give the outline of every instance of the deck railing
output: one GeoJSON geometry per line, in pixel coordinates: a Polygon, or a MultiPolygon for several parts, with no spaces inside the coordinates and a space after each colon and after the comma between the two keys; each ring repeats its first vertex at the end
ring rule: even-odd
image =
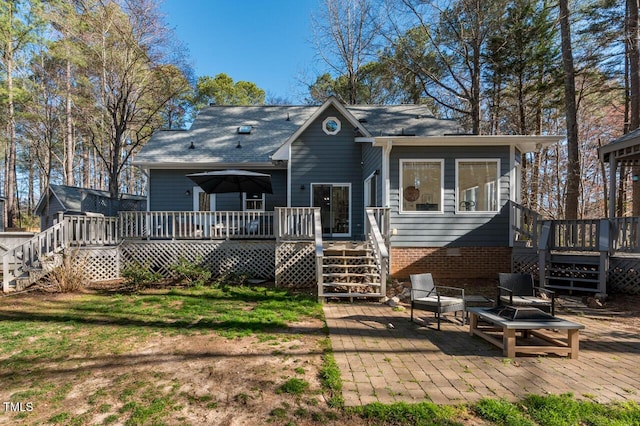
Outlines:
{"type": "Polygon", "coordinates": [[[611,219],[612,227],[612,236],[613,250],[619,252],[625,252],[636,253],[640,252],[640,217],[634,216],[636,217],[624,217],[611,219]]]}
{"type": "Polygon", "coordinates": [[[381,234],[386,245],[389,246],[390,226],[390,209],[386,207],[367,207],[366,212],[372,211],[376,223],[380,233],[381,234]]]}
{"type": "Polygon", "coordinates": [[[323,263],[324,251],[322,235],[322,228],[321,219],[320,208],[314,208],[314,223],[315,245],[315,253],[316,273],[316,277],[318,289],[318,295],[323,294],[323,263]]]}
{"type": "Polygon", "coordinates": [[[275,237],[274,226],[274,212],[216,211],[210,212],[173,211],[151,211],[147,212],[121,212],[119,216],[118,230],[120,238],[173,239],[270,239],[275,237]]]}
{"type": "Polygon", "coordinates": [[[316,208],[296,207],[286,208],[275,207],[276,234],[276,240],[314,240],[316,232],[315,225],[316,208]]]}
{"type": "Polygon", "coordinates": [[[8,292],[12,281],[31,268],[35,268],[42,264],[43,259],[63,250],[66,246],[67,240],[66,236],[67,232],[68,222],[65,220],[56,224],[35,236],[29,240],[9,250],[3,256],[3,291],[8,292]]]}
{"type": "Polygon", "coordinates": [[[381,232],[381,228],[378,224],[382,224],[384,229],[388,230],[389,208],[366,208],[365,230],[367,237],[371,243],[380,275],[380,294],[386,295],[386,282],[389,265],[388,232],[381,232]]]}
{"type": "Polygon", "coordinates": [[[65,236],[70,246],[103,245],[113,245],[118,243],[118,230],[116,217],[93,216],[65,215],[64,219],[67,223],[65,236]]]}
{"type": "Polygon", "coordinates": [[[564,220],[544,221],[545,224],[550,222],[550,230],[549,239],[547,247],[552,250],[573,251],[586,251],[593,252],[600,251],[600,233],[601,219],[584,219],[582,220],[564,220]]]}

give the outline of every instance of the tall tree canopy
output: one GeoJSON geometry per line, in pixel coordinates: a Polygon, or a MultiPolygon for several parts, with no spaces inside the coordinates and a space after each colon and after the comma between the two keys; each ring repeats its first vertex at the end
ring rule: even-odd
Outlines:
{"type": "Polygon", "coordinates": [[[199,77],[197,81],[196,88],[195,104],[197,108],[209,105],[260,105],[265,103],[265,91],[252,82],[244,81],[234,82],[232,78],[223,72],[214,77],[206,76],[199,77]]]}

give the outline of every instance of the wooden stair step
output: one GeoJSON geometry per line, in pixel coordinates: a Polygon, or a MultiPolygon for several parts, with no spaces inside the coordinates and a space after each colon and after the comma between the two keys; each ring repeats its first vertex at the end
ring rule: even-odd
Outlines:
{"type": "Polygon", "coordinates": [[[596,278],[590,278],[574,277],[552,276],[546,276],[547,280],[568,281],[580,282],[599,283],[599,280],[596,278]]]}
{"type": "Polygon", "coordinates": [[[323,283],[323,287],[381,287],[381,283],[377,282],[367,283],[341,283],[332,282],[328,283],[323,283]]]}
{"type": "Polygon", "coordinates": [[[357,267],[372,268],[377,267],[377,265],[373,264],[323,264],[324,269],[325,268],[359,268],[357,267]]]}
{"type": "Polygon", "coordinates": [[[381,293],[323,293],[319,296],[322,297],[340,297],[346,298],[367,297],[376,297],[380,298],[383,297],[381,293]]]}
{"type": "Polygon", "coordinates": [[[350,273],[346,272],[348,273],[322,273],[323,277],[346,277],[344,278],[353,277],[375,277],[380,275],[377,273],[353,273],[355,272],[350,273]]]}
{"type": "Polygon", "coordinates": [[[544,287],[547,288],[558,290],[583,291],[586,292],[599,292],[599,288],[587,287],[563,286],[559,285],[548,284],[544,287]]]}

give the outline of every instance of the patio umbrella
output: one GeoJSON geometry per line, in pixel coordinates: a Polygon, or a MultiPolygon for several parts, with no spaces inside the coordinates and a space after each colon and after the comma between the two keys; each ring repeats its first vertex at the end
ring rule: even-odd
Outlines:
{"type": "Polygon", "coordinates": [[[272,194],[271,175],[260,173],[242,170],[224,170],[220,171],[212,171],[185,175],[202,188],[203,191],[209,194],[242,192],[251,193],[267,193],[272,194]]]}

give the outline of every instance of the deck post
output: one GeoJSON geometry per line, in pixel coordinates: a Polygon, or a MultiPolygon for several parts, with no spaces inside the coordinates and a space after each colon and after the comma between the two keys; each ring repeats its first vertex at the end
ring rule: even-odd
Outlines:
{"type": "Polygon", "coordinates": [[[546,287],[546,265],[548,248],[548,244],[550,236],[551,228],[551,222],[544,222],[543,224],[539,242],[538,250],[539,254],[539,286],[543,288],[546,287]]]}
{"type": "Polygon", "coordinates": [[[606,219],[600,219],[599,248],[600,253],[599,260],[598,289],[599,291],[596,297],[602,300],[606,299],[607,287],[607,280],[609,268],[610,256],[613,251],[613,242],[611,237],[616,234],[611,232],[612,224],[610,220],[606,219]]]}

